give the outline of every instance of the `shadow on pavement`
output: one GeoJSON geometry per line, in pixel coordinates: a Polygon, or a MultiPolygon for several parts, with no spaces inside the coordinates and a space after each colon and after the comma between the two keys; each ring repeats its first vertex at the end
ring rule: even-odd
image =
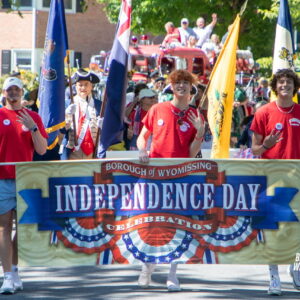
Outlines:
{"type": "MultiPolygon", "coordinates": [[[[204,266],[200,266],[202,273],[198,275],[197,267],[180,266],[178,273],[182,289],[179,293],[168,293],[165,286],[168,270],[168,266],[158,266],[153,274],[151,287],[147,289],[142,289],[137,286],[137,279],[139,274],[140,266],[135,266],[129,265],[125,266],[111,265],[113,266],[77,267],[51,268],[27,267],[21,269],[21,274],[24,284],[24,291],[15,294],[10,296],[0,296],[6,299],[75,299],[107,299],[111,300],[116,299],[170,299],[174,300],[179,299],[269,299],[274,297],[268,296],[266,292],[268,285],[267,275],[265,281],[258,276],[261,272],[256,273],[252,271],[247,277],[242,276],[237,280],[233,280],[229,273],[226,278],[218,273],[205,279],[203,273],[204,266]]],[[[293,289],[291,284],[283,282],[282,286],[283,294],[279,299],[300,299],[300,293],[293,289]]],[[[224,272],[230,272],[228,268],[224,267],[224,272]]]]}

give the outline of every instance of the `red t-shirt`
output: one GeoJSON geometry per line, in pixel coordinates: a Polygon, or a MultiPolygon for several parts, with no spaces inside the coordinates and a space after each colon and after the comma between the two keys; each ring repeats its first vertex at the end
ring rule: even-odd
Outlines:
{"type": "MultiPolygon", "coordinates": [[[[32,161],[34,151],[34,147],[31,133],[25,126],[17,121],[17,117],[20,111],[21,110],[10,110],[4,107],[0,109],[0,162],[11,162],[32,161]]],[[[4,166],[0,166],[0,179],[15,179],[15,167],[11,165],[6,165],[4,166]]],[[[45,130],[40,117],[37,113],[26,109],[37,125],[39,130],[43,137],[47,138],[48,136],[45,130]]]]}
{"type": "Polygon", "coordinates": [[[143,120],[143,123],[148,130],[152,133],[152,139],[150,153],[149,157],[156,158],[186,158],[190,157],[189,152],[189,148],[197,132],[195,128],[187,118],[187,112],[191,110],[197,115],[196,109],[189,107],[182,118],[179,115],[180,110],[171,104],[171,102],[164,102],[153,105],[143,120]],[[177,124],[179,119],[182,119],[182,125],[177,124]]]}
{"type": "Polygon", "coordinates": [[[174,28],[174,29],[167,33],[166,37],[165,38],[164,42],[168,44],[174,42],[179,42],[179,43],[181,42],[180,33],[179,29],[178,28],[174,28]],[[172,34],[174,34],[179,35],[176,37],[168,36],[172,34]]]}
{"type": "MultiPolygon", "coordinates": [[[[296,104],[293,109],[290,113],[286,113],[280,112],[276,105],[275,101],[261,107],[255,114],[253,121],[250,128],[253,132],[263,136],[263,139],[270,134],[273,129],[281,130],[283,132],[280,136],[281,140],[275,144],[275,146],[266,151],[262,154],[262,158],[271,159],[300,159],[300,105],[296,104]]],[[[286,112],[290,111],[291,107],[287,108],[279,108],[286,112]]]]}

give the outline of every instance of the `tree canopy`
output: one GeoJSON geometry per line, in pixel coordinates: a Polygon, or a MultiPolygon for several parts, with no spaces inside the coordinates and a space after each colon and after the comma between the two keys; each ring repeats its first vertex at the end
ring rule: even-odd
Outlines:
{"type": "MultiPolygon", "coordinates": [[[[218,13],[218,22],[214,30],[221,38],[226,32],[228,27],[234,20],[246,0],[177,0],[132,0],[132,34],[141,34],[150,33],[153,35],[165,35],[164,24],[171,20],[176,26],[180,26],[180,20],[184,17],[188,18],[190,22],[190,27],[194,27],[197,18],[201,16],[205,18],[206,22],[210,23],[212,13],[218,13]]],[[[244,49],[250,47],[256,58],[263,57],[272,56],[275,37],[275,32],[280,0],[248,0],[247,8],[241,18],[241,23],[239,41],[239,48],[244,49]]],[[[96,2],[104,4],[104,9],[109,20],[113,23],[117,23],[120,8],[121,0],[81,0],[81,3],[84,8],[88,5],[96,2]]],[[[293,26],[300,31],[300,0],[288,0],[291,13],[293,26]]],[[[19,0],[5,0],[11,3],[14,1],[15,8],[19,6],[19,0]]]]}
{"type": "MultiPolygon", "coordinates": [[[[196,19],[201,16],[205,18],[207,23],[210,23],[212,13],[218,13],[218,22],[214,30],[220,37],[226,33],[228,25],[232,23],[239,12],[245,0],[230,0],[226,1],[222,0],[174,0],[170,1],[162,0],[132,0],[132,30],[133,34],[151,33],[155,35],[165,34],[164,25],[167,21],[172,21],[176,26],[180,26],[180,22],[181,18],[185,17],[189,19],[191,28],[195,26],[196,19]]],[[[250,46],[255,57],[273,56],[272,55],[279,4],[279,0],[262,0],[256,1],[250,0],[244,13],[241,19],[241,25],[239,41],[239,46],[242,50],[250,46]]],[[[105,5],[105,11],[109,20],[114,23],[117,22],[120,6],[120,0],[95,0],[105,5]]],[[[299,26],[300,20],[300,0],[289,0],[290,9],[294,26],[299,26]]]]}

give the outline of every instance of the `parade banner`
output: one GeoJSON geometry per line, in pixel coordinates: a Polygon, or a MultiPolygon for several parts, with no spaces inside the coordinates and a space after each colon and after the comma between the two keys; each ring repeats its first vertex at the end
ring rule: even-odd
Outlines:
{"type": "Polygon", "coordinates": [[[24,266],[54,266],[109,264],[172,263],[266,264],[285,264],[293,262],[300,251],[300,193],[300,160],[240,160],[236,159],[218,160],[188,159],[152,159],[148,165],[141,164],[136,160],[119,160],[68,161],[17,163],[17,204],[19,251],[20,264],[24,266]]]}

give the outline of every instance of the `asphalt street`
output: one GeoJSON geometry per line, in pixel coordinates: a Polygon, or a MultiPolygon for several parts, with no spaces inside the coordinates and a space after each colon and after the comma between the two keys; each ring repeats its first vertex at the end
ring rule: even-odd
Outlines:
{"type": "MultiPolygon", "coordinates": [[[[162,265],[157,267],[152,277],[152,285],[146,289],[139,288],[137,282],[140,266],[132,265],[107,265],[90,267],[91,266],[56,268],[34,267],[19,268],[24,284],[24,291],[8,296],[0,295],[0,299],[74,299],[110,299],[170,299],[174,300],[181,299],[271,299],[275,297],[267,295],[268,281],[268,270],[266,265],[179,265],[177,273],[181,283],[182,292],[168,293],[165,284],[169,266],[162,265]]],[[[283,265],[279,267],[283,293],[280,299],[300,299],[300,291],[294,290],[290,276],[287,273],[287,266],[283,265]]]]}

